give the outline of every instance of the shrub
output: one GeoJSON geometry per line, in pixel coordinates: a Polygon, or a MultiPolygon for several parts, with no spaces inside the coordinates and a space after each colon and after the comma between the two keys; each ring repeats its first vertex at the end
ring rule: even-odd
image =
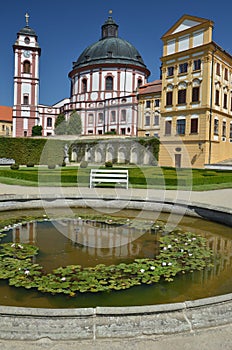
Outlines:
{"type": "Polygon", "coordinates": [[[59,167],[65,167],[66,166],[66,162],[64,160],[63,162],[59,164],[59,167]]]}
{"type": "Polygon", "coordinates": [[[110,161],[106,161],[105,163],[105,167],[109,167],[107,168],[112,167],[113,167],[113,163],[110,161]]]}
{"type": "Polygon", "coordinates": [[[48,164],[48,169],[55,169],[56,167],[56,165],[54,164],[48,164]]]}
{"type": "Polygon", "coordinates": [[[28,162],[27,165],[27,167],[34,167],[34,163],[30,162],[28,162]]]}
{"type": "Polygon", "coordinates": [[[19,168],[19,164],[15,163],[16,164],[11,164],[10,168],[13,170],[18,170],[19,168]]]}
{"type": "Polygon", "coordinates": [[[86,161],[81,161],[80,166],[80,168],[87,168],[88,164],[88,162],[86,161]]]}

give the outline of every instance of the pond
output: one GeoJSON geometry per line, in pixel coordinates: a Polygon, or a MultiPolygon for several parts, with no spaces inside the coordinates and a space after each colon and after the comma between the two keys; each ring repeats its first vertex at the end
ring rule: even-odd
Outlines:
{"type": "MultiPolygon", "coordinates": [[[[208,267],[203,270],[176,276],[173,282],[163,281],[149,285],[135,286],[127,290],[93,293],[78,293],[74,298],[64,295],[55,295],[45,294],[32,290],[26,290],[22,288],[10,287],[6,281],[0,280],[0,305],[27,307],[58,308],[75,308],[105,306],[126,306],[170,303],[196,299],[224,294],[232,292],[232,231],[230,227],[201,219],[186,216],[180,219],[173,216],[173,221],[180,221],[178,227],[185,231],[189,231],[207,238],[207,244],[213,251],[215,255],[213,267],[208,267]]],[[[147,228],[143,230],[143,225],[139,228],[104,224],[100,224],[95,220],[88,220],[82,219],[87,215],[97,214],[91,209],[76,208],[72,210],[76,215],[75,219],[65,218],[61,219],[25,222],[6,231],[7,235],[0,242],[30,243],[39,247],[39,254],[34,258],[34,262],[43,266],[44,270],[48,273],[61,266],[74,265],[80,265],[84,267],[95,266],[99,264],[109,265],[122,263],[132,263],[135,259],[148,258],[154,259],[159,250],[158,242],[159,234],[147,228]]],[[[43,216],[44,212],[37,210],[17,211],[2,213],[1,219],[43,216]]],[[[132,222],[137,215],[137,210],[124,210],[117,215],[125,218],[132,222]]],[[[152,211],[145,211],[143,215],[144,224],[157,218],[152,211]]],[[[164,222],[168,220],[168,214],[160,213],[158,219],[164,222]]]]}

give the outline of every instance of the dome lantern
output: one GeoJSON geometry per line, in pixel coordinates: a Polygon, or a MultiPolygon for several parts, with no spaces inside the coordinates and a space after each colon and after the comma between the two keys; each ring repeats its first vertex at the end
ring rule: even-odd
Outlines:
{"type": "Polygon", "coordinates": [[[104,39],[110,37],[118,37],[118,26],[114,20],[113,19],[111,15],[112,15],[112,10],[109,11],[109,16],[108,18],[102,26],[102,39],[104,39]]]}

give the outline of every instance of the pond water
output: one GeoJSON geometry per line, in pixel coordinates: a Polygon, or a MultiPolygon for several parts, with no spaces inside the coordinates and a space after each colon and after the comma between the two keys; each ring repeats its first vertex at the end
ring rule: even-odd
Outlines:
{"type": "MultiPolygon", "coordinates": [[[[26,307],[61,308],[77,308],[84,307],[144,305],[170,303],[196,299],[228,293],[232,293],[232,228],[204,220],[190,217],[183,217],[178,225],[181,229],[199,234],[207,238],[209,247],[217,254],[219,254],[219,258],[215,259],[214,267],[205,269],[201,271],[175,277],[174,282],[161,282],[151,285],[144,285],[133,287],[127,290],[99,293],[80,293],[73,298],[62,295],[53,296],[35,291],[29,291],[22,288],[9,287],[7,281],[0,281],[0,305],[6,305],[26,307]]],[[[102,263],[106,265],[117,264],[124,262],[128,263],[138,258],[154,258],[158,252],[157,235],[149,229],[145,232],[124,226],[120,227],[104,225],[102,226],[96,222],[82,220],[81,216],[87,213],[94,214],[93,210],[76,208],[74,212],[79,215],[78,219],[72,220],[68,218],[60,220],[38,222],[34,221],[15,227],[7,232],[7,237],[3,238],[1,243],[8,241],[33,244],[39,246],[39,253],[34,262],[43,266],[46,272],[50,272],[56,267],[77,264],[84,266],[94,266],[102,263]]],[[[39,215],[39,211],[18,212],[3,213],[2,218],[29,215],[39,215]]],[[[119,215],[132,220],[138,215],[136,210],[123,210],[119,215]]],[[[143,214],[145,220],[154,220],[154,213],[148,211],[143,214]]],[[[158,219],[163,221],[168,220],[168,214],[160,214],[158,219]]],[[[180,219],[173,216],[174,221],[180,219]]]]}

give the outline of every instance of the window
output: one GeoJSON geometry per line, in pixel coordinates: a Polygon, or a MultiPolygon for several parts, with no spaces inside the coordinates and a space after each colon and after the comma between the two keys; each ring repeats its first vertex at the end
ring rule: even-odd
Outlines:
{"type": "Polygon", "coordinates": [[[228,70],[229,69],[225,68],[224,73],[224,79],[228,81],[228,70]]]}
{"type": "Polygon", "coordinates": [[[199,86],[195,87],[193,87],[192,90],[192,102],[198,102],[199,100],[199,86]]]}
{"type": "Polygon", "coordinates": [[[157,126],[159,125],[159,115],[155,115],[154,118],[154,125],[157,126]]]}
{"type": "Polygon", "coordinates": [[[109,76],[107,76],[106,79],[106,89],[107,91],[112,90],[113,90],[113,77],[109,76]]]}
{"type": "Polygon", "coordinates": [[[178,90],[178,104],[185,104],[186,102],[186,89],[180,89],[182,90],[178,90]]]}
{"type": "Polygon", "coordinates": [[[126,122],[126,110],[122,110],[121,113],[121,120],[122,122],[126,122]]]}
{"type": "Polygon", "coordinates": [[[172,67],[168,67],[167,70],[167,76],[169,77],[174,75],[174,66],[170,66],[172,67]]]}
{"type": "Polygon", "coordinates": [[[230,139],[232,139],[232,121],[230,124],[230,139]]]}
{"type": "Polygon", "coordinates": [[[31,69],[31,65],[29,61],[24,61],[23,66],[23,73],[30,74],[31,69]]]}
{"type": "Polygon", "coordinates": [[[220,72],[221,68],[220,70],[220,65],[218,62],[216,65],[216,74],[220,76],[220,72]]]}
{"type": "Polygon", "coordinates": [[[223,104],[223,108],[225,108],[226,110],[227,106],[227,95],[228,94],[224,93],[223,104]]]}
{"type": "Polygon", "coordinates": [[[176,129],[176,133],[179,135],[184,135],[185,133],[186,120],[184,119],[178,119],[177,122],[176,129]]]}
{"type": "Polygon", "coordinates": [[[150,117],[151,116],[147,115],[145,117],[145,126],[150,126],[150,117]]]}
{"type": "Polygon", "coordinates": [[[179,71],[180,75],[182,73],[187,73],[188,69],[188,63],[182,63],[184,64],[179,64],[179,71]]]}
{"type": "Polygon", "coordinates": [[[215,105],[219,106],[220,105],[219,100],[220,95],[219,90],[216,90],[215,93],[215,105]]]}
{"type": "Polygon", "coordinates": [[[191,134],[195,134],[198,133],[198,118],[193,118],[191,119],[190,132],[191,134]]]}
{"type": "Polygon", "coordinates": [[[98,123],[101,124],[103,123],[103,113],[99,113],[98,116],[98,123]]]}
{"type": "Polygon", "coordinates": [[[137,85],[139,88],[142,84],[142,79],[138,79],[138,83],[137,85]]]}
{"type": "Polygon", "coordinates": [[[89,114],[88,117],[88,124],[93,124],[93,114],[89,114]]]}
{"type": "Polygon", "coordinates": [[[230,111],[232,111],[232,96],[231,99],[230,111]]]}
{"type": "Polygon", "coordinates": [[[85,78],[83,79],[82,80],[82,84],[81,91],[82,93],[86,93],[87,91],[87,79],[85,78]]]}
{"type": "Polygon", "coordinates": [[[111,111],[111,119],[110,117],[111,123],[115,123],[116,121],[116,115],[115,111],[111,111]]]}
{"type": "Polygon", "coordinates": [[[2,125],[2,131],[5,131],[5,125],[2,125]]]}
{"type": "Polygon", "coordinates": [[[47,127],[52,127],[52,119],[53,118],[49,117],[47,119],[47,127]]]}
{"type": "Polygon", "coordinates": [[[171,135],[172,121],[170,120],[166,120],[165,123],[165,135],[171,135]]]}
{"type": "Polygon", "coordinates": [[[159,99],[155,99],[155,107],[159,107],[160,105],[160,100],[159,99]]]}
{"type": "Polygon", "coordinates": [[[218,135],[219,131],[219,121],[216,117],[214,120],[214,135],[218,135]]]}
{"type": "Polygon", "coordinates": [[[168,91],[166,94],[166,105],[168,106],[172,105],[173,101],[173,92],[172,91],[168,91]]]}
{"type": "Polygon", "coordinates": [[[124,135],[126,134],[126,129],[125,128],[121,128],[121,134],[124,135]]]}
{"type": "Polygon", "coordinates": [[[151,106],[151,101],[146,101],[146,108],[150,108],[151,106]]]}
{"type": "Polygon", "coordinates": [[[226,121],[223,121],[222,126],[222,136],[225,137],[226,137],[226,121]]]}
{"type": "Polygon", "coordinates": [[[195,60],[193,62],[193,71],[200,70],[201,68],[201,60],[199,59],[195,60]]]}
{"type": "Polygon", "coordinates": [[[29,95],[24,95],[23,98],[23,104],[25,105],[29,105],[29,95]]]}
{"type": "Polygon", "coordinates": [[[27,46],[30,42],[30,41],[29,37],[25,37],[24,41],[26,45],[27,43],[27,46]]]}

